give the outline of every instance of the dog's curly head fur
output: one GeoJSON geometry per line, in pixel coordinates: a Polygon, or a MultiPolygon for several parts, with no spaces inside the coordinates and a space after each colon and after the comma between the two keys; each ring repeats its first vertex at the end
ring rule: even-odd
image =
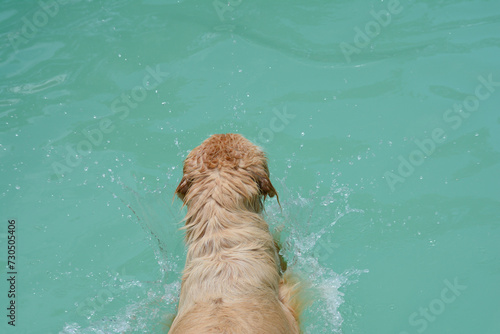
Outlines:
{"type": "MultiPolygon", "coordinates": [[[[225,206],[232,204],[239,205],[256,201],[261,204],[261,198],[277,196],[277,193],[270,180],[266,156],[261,149],[239,134],[214,134],[189,153],[184,163],[183,176],[175,192],[183,202],[189,206],[192,201],[198,198],[205,200],[209,197],[222,201],[225,206]]],[[[258,205],[259,211],[263,208],[258,205]]]]}

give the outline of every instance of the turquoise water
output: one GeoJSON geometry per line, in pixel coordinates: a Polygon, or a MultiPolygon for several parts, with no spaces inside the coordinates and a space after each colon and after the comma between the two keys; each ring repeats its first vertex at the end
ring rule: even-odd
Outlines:
{"type": "Polygon", "coordinates": [[[263,147],[268,153],[272,180],[279,193],[282,210],[273,199],[267,202],[267,218],[273,229],[283,228],[284,255],[291,268],[305,276],[316,290],[315,303],[304,313],[303,330],[307,334],[326,333],[412,334],[417,333],[500,333],[500,242],[500,180],[497,173],[500,165],[500,1],[264,1],[114,1],[46,0],[42,2],[5,0],[0,3],[0,209],[2,333],[161,333],[175,310],[185,255],[179,223],[184,214],[179,200],[172,201],[186,154],[212,133],[239,132],[263,147]],[[8,253],[9,219],[15,227],[15,299],[9,297],[8,253]],[[15,327],[8,325],[9,301],[16,301],[15,327]]]}

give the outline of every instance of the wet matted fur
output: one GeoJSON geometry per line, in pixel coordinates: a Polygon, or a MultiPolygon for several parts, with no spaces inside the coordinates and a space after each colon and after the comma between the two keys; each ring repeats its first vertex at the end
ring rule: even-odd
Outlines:
{"type": "Polygon", "coordinates": [[[303,303],[299,301],[299,284],[288,274],[281,271],[285,264],[280,262],[277,246],[262,215],[263,202],[267,196],[274,197],[277,193],[270,180],[266,157],[262,150],[239,134],[218,134],[210,137],[188,154],[184,163],[183,176],[175,192],[187,207],[187,214],[185,218],[186,242],[188,249],[177,314],[168,334],[300,334],[298,319],[303,303]]]}

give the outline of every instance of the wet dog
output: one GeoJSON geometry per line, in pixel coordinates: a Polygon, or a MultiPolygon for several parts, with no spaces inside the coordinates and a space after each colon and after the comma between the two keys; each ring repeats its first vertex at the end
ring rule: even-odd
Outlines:
{"type": "Polygon", "coordinates": [[[277,198],[277,193],[270,180],[266,156],[263,151],[239,134],[218,134],[210,137],[189,153],[184,163],[183,176],[176,190],[178,196],[187,207],[185,222],[186,242],[188,249],[177,313],[170,329],[169,334],[296,334],[300,333],[298,318],[304,303],[299,301],[300,284],[282,269],[287,267],[279,255],[279,250],[266,222],[262,217],[263,203],[267,196],[277,198]]]}

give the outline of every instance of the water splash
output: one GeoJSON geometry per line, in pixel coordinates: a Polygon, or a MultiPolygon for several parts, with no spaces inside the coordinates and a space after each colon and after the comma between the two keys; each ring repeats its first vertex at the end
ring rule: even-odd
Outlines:
{"type": "MultiPolygon", "coordinates": [[[[339,246],[331,241],[325,242],[326,237],[333,232],[335,224],[341,219],[352,216],[361,217],[364,210],[352,208],[348,201],[351,190],[333,180],[326,195],[317,195],[323,189],[320,185],[308,193],[287,188],[286,179],[281,179],[280,205],[275,201],[267,201],[266,218],[272,231],[280,232],[283,257],[287,260],[289,269],[305,278],[310,284],[315,294],[314,303],[304,311],[303,329],[305,334],[332,333],[342,333],[343,318],[339,308],[344,302],[344,294],[341,289],[356,282],[361,274],[368,272],[368,270],[353,269],[337,274],[329,264],[334,262],[332,249],[339,246]]],[[[137,181],[137,185],[128,187],[118,177],[115,183],[123,189],[110,193],[111,197],[123,204],[121,210],[127,212],[130,219],[139,223],[148,236],[157,261],[161,279],[154,282],[141,282],[140,286],[119,282],[126,295],[125,305],[111,315],[93,314],[87,327],[77,323],[68,323],[60,333],[67,334],[106,333],[146,333],[166,331],[174,315],[180,291],[179,271],[182,267],[183,257],[175,254],[182,248],[182,238],[176,238],[178,242],[174,245],[166,241],[172,238],[172,233],[179,227],[174,224],[166,229],[165,219],[178,223],[182,218],[182,211],[172,211],[171,199],[167,200],[163,198],[165,185],[148,185],[142,180],[137,181]]]]}
{"type": "Polygon", "coordinates": [[[282,191],[281,190],[282,209],[274,202],[267,209],[268,221],[272,229],[281,233],[282,253],[291,270],[298,273],[310,283],[316,297],[313,304],[304,311],[304,329],[306,334],[331,333],[342,333],[341,328],[343,321],[339,308],[344,302],[344,294],[339,289],[355,282],[362,273],[367,273],[367,270],[352,269],[339,274],[327,265],[323,264],[333,256],[333,248],[339,246],[331,242],[327,243],[322,241],[322,237],[333,231],[333,227],[340,219],[349,215],[362,214],[363,210],[353,208],[349,205],[348,200],[351,191],[348,187],[339,185],[333,180],[328,193],[322,197],[317,195],[321,187],[317,186],[315,191],[309,192],[309,196],[304,197],[303,192],[295,192],[288,188],[284,179],[280,180],[282,191]]]}
{"type": "Polygon", "coordinates": [[[68,334],[111,333],[159,333],[167,332],[175,313],[180,291],[180,282],[179,275],[184,257],[177,255],[180,249],[184,249],[182,236],[173,238],[182,218],[182,212],[172,206],[171,197],[167,195],[166,187],[157,177],[152,185],[151,179],[137,178],[124,182],[118,175],[108,188],[110,200],[124,216],[141,226],[153,250],[156,259],[159,279],[152,281],[138,281],[132,277],[116,280],[102,287],[106,291],[113,289],[113,298],[106,301],[106,308],[101,307],[95,308],[86,321],[67,323],[59,333],[68,334]]]}
{"type": "Polygon", "coordinates": [[[118,311],[116,315],[103,317],[91,322],[89,326],[84,328],[77,323],[68,323],[58,334],[92,334],[96,333],[100,334],[117,333],[159,333],[167,332],[168,327],[173,319],[175,306],[178,300],[178,296],[180,292],[180,281],[168,284],[156,284],[147,291],[146,296],[143,296],[139,301],[128,304],[118,311]]]}

